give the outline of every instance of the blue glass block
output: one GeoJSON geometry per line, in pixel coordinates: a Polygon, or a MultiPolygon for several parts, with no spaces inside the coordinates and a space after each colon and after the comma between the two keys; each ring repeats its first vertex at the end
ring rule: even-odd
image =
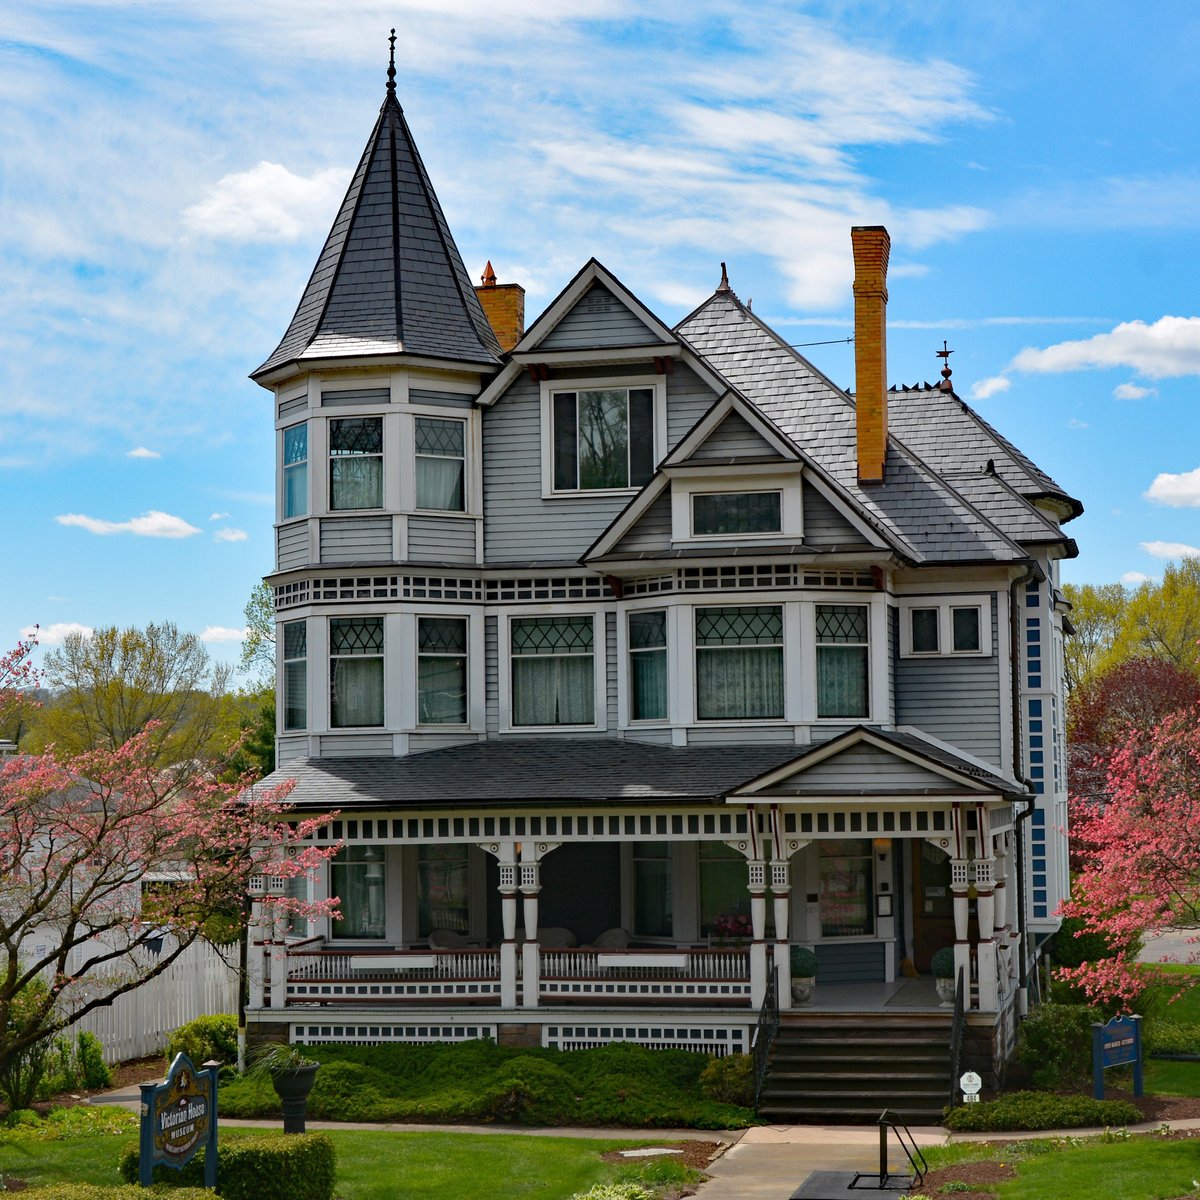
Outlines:
{"type": "Polygon", "coordinates": [[[1044,761],[1044,751],[1040,750],[1032,750],[1030,753],[1030,763],[1042,764],[1044,761]]]}
{"type": "Polygon", "coordinates": [[[1032,824],[1039,827],[1046,825],[1046,811],[1042,808],[1036,808],[1032,817],[1032,824]]]}
{"type": "Polygon", "coordinates": [[[1045,787],[1043,782],[1035,781],[1034,786],[1034,792],[1039,795],[1044,794],[1045,787]]]}
{"type": "Polygon", "coordinates": [[[1047,917],[1047,906],[1034,904],[1034,917],[1043,919],[1047,917]]]}
{"type": "MultiPolygon", "coordinates": [[[[1031,735],[1029,739],[1029,744],[1031,748],[1042,748],[1044,744],[1044,740],[1040,733],[1035,735],[1031,735]]],[[[1040,729],[1040,721],[1038,724],[1040,729]]]]}
{"type": "Polygon", "coordinates": [[[1030,699],[1028,702],[1028,709],[1030,717],[1040,717],[1043,715],[1042,708],[1042,699],[1030,699]]]}
{"type": "Polygon", "coordinates": [[[1033,780],[1042,780],[1045,776],[1044,767],[1040,766],[1031,766],[1030,771],[1030,775],[1033,780]]]}
{"type": "Polygon", "coordinates": [[[1030,675],[1029,677],[1028,686],[1034,688],[1040,688],[1041,684],[1041,680],[1040,675],[1030,675]]]}
{"type": "Polygon", "coordinates": [[[1034,902],[1044,904],[1048,903],[1048,896],[1046,890],[1037,890],[1035,889],[1033,893],[1034,902]]]}
{"type": "MultiPolygon", "coordinates": [[[[1047,878],[1045,874],[1035,874],[1033,877],[1033,885],[1038,888],[1045,888],[1047,885],[1047,878]]],[[[1044,863],[1040,864],[1040,866],[1044,869],[1044,863]]]]}
{"type": "Polygon", "coordinates": [[[1043,724],[1041,720],[1029,720],[1029,729],[1031,733],[1041,733],[1043,729],[1043,724]]]}
{"type": "Polygon", "coordinates": [[[1032,643],[1040,643],[1041,637],[1040,625],[1038,628],[1031,628],[1027,634],[1027,642],[1032,643]]]}

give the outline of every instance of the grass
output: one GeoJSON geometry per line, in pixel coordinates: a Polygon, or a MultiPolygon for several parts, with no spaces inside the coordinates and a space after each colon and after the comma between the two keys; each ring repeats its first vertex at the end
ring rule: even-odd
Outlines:
{"type": "Polygon", "coordinates": [[[1152,1095],[1194,1097],[1200,1096],[1200,1062],[1176,1061],[1157,1059],[1149,1059],[1145,1061],[1143,1078],[1145,1093],[1152,1095]]]}
{"type": "MultiPolygon", "coordinates": [[[[493,1200],[497,1195],[530,1200],[564,1200],[602,1180],[635,1179],[646,1183],[694,1184],[697,1175],[675,1162],[639,1161],[610,1167],[600,1156],[610,1150],[648,1144],[642,1142],[500,1134],[414,1133],[339,1130],[330,1132],[338,1155],[337,1194],[341,1200],[493,1200]]],[[[82,1134],[49,1141],[23,1133],[0,1132],[0,1175],[26,1180],[30,1185],[75,1182],[118,1184],[117,1164],[123,1147],[136,1140],[136,1116],[120,1110],[121,1133],[82,1134]]],[[[246,1136],[241,1130],[223,1130],[222,1139],[246,1136]]]]}

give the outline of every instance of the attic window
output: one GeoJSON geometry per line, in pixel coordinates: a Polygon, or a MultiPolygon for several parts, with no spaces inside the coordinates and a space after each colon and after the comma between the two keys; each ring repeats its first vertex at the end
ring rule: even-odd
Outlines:
{"type": "Polygon", "coordinates": [[[558,392],[552,394],[553,487],[556,492],[594,490],[625,489],[645,485],[654,469],[654,389],[633,387],[609,387],[558,392]]]}
{"type": "Polygon", "coordinates": [[[781,494],[778,490],[762,492],[729,492],[693,494],[693,536],[726,536],[782,532],[782,513],[781,494]]]}

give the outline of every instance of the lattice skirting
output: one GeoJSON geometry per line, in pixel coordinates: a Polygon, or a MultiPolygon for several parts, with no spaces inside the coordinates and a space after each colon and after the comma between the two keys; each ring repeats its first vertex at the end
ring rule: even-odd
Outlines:
{"type": "Polygon", "coordinates": [[[622,1041],[635,1043],[654,1049],[681,1049],[717,1056],[749,1052],[750,1030],[749,1026],[723,1025],[709,1027],[637,1024],[623,1025],[555,1025],[545,1025],[543,1032],[543,1046],[564,1050],[582,1049],[622,1041]]]}
{"type": "Polygon", "coordinates": [[[499,999],[501,985],[496,981],[463,981],[360,983],[309,983],[290,981],[287,986],[288,1003],[336,1002],[340,1000],[424,999],[499,999]]]}
{"type": "Polygon", "coordinates": [[[297,1043],[308,1044],[337,1042],[363,1044],[396,1041],[416,1043],[435,1042],[452,1042],[487,1038],[497,1041],[497,1029],[496,1025],[412,1024],[394,1025],[378,1024],[295,1024],[291,1028],[291,1040],[297,1043]]]}
{"type": "Polygon", "coordinates": [[[751,989],[750,981],[725,983],[651,980],[560,980],[544,979],[540,981],[540,993],[547,997],[569,997],[579,999],[616,997],[625,998],[712,1000],[731,1006],[749,1001],[751,989]]]}

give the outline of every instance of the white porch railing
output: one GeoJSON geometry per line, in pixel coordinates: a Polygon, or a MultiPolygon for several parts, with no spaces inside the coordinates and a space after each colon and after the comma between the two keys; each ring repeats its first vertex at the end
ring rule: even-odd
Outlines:
{"type": "Polygon", "coordinates": [[[751,993],[750,957],[747,950],[729,949],[608,951],[592,949],[553,949],[540,952],[539,996],[547,1000],[580,999],[615,1000],[671,1000],[734,1005],[749,1004],[751,993]]]}
{"type": "Polygon", "coordinates": [[[449,951],[383,951],[345,950],[315,947],[311,941],[286,953],[286,1005],[339,1002],[376,1003],[455,1001],[499,1003],[500,993],[500,950],[468,949],[449,951]]]}

